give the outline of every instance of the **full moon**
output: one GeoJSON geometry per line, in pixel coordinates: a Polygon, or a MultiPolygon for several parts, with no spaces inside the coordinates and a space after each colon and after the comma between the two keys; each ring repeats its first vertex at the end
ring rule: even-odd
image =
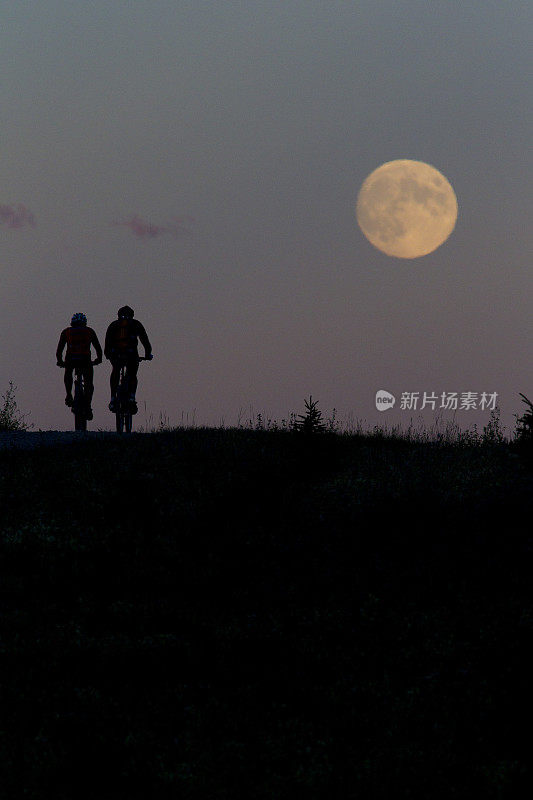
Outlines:
{"type": "Polygon", "coordinates": [[[384,163],[372,172],[363,182],[357,199],[356,210],[357,221],[363,233],[372,245],[388,255],[403,258],[417,258],[433,252],[449,237],[455,226],[458,210],[457,199],[451,184],[436,168],[424,162],[402,159],[384,163]]]}

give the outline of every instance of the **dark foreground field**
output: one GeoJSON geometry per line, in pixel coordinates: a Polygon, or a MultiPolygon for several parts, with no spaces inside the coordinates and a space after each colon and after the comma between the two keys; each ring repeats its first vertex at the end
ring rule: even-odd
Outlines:
{"type": "Polygon", "coordinates": [[[525,796],[531,777],[530,729],[532,664],[527,651],[532,639],[533,470],[506,445],[455,447],[348,436],[236,430],[187,430],[0,453],[0,796],[70,800],[78,798],[281,798],[515,798],[525,796]]]}

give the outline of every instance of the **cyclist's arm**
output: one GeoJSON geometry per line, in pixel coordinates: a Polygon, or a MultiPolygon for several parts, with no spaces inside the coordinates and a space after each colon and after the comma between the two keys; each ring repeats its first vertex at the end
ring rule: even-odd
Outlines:
{"type": "Polygon", "coordinates": [[[93,346],[96,352],[97,360],[101,361],[102,359],[102,349],[97,336],[95,332],[93,331],[91,338],[91,343],[93,346]]]}
{"type": "Polygon", "coordinates": [[[111,339],[112,335],[112,322],[108,327],[105,338],[104,347],[104,354],[106,358],[110,358],[112,347],[112,343],[111,339]]]}
{"type": "Polygon", "coordinates": [[[66,344],[66,338],[65,333],[66,332],[62,331],[58,344],[56,352],[56,360],[60,363],[62,360],[62,355],[64,348],[66,344]]]}
{"type": "Polygon", "coordinates": [[[137,321],[138,327],[137,334],[145,350],[146,357],[151,356],[152,349],[151,345],[143,325],[137,321]]]}

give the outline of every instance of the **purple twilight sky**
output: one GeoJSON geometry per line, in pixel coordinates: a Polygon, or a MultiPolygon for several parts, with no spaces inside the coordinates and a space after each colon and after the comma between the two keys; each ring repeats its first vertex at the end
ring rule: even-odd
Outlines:
{"type": "MultiPolygon", "coordinates": [[[[401,392],[497,392],[504,423],[512,426],[521,391],[533,398],[531,182],[531,98],[533,6],[528,0],[452,2],[419,0],[297,1],[101,0],[20,0],[0,4],[0,49],[2,53],[0,218],[1,342],[0,394],[13,379],[20,408],[39,429],[71,429],[74,421],[63,403],[62,372],[54,365],[57,339],[74,312],[83,311],[101,339],[120,305],[131,304],[153,342],[154,362],[140,365],[138,425],[163,411],[173,424],[194,415],[196,423],[233,425],[257,412],[280,419],[302,408],[311,393],[326,414],[335,406],[340,418],[406,425],[419,414],[398,408],[401,392]],[[404,158],[429,162],[446,175],[460,203],[457,225],[448,242],[431,254],[413,261],[389,257],[370,245],[357,226],[354,207],[361,182],[382,162],[404,158]],[[382,414],[375,407],[376,390],[387,389],[399,398],[394,409],[382,414]]],[[[107,407],[109,364],[95,368],[94,429],[113,427],[107,407]]],[[[458,410],[455,419],[463,427],[486,423],[489,412],[458,410]]],[[[437,412],[425,410],[421,419],[431,425],[437,412]]]]}

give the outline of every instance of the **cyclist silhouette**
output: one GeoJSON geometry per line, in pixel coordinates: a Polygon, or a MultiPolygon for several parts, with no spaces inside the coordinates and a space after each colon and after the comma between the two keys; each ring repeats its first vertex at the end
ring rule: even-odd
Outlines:
{"type": "Polygon", "coordinates": [[[57,365],[65,368],[64,380],[66,392],[65,404],[70,407],[73,403],[72,390],[74,368],[78,366],[82,368],[87,404],[87,419],[91,420],[93,418],[91,406],[91,402],[94,389],[93,382],[93,366],[102,363],[102,349],[94,329],[87,326],[87,317],[82,313],[75,313],[71,320],[71,327],[64,329],[61,333],[56,352],[57,365]],[[94,348],[97,356],[95,360],[91,362],[91,344],[94,348]],[[65,361],[63,359],[63,351],[66,345],[65,361]]]}
{"type": "Polygon", "coordinates": [[[137,320],[133,319],[134,311],[128,305],[118,309],[118,319],[112,322],[107,329],[104,348],[104,353],[107,359],[111,361],[112,369],[110,380],[111,400],[109,406],[110,411],[116,412],[116,396],[121,364],[126,363],[126,379],[128,383],[130,394],[131,413],[137,413],[137,406],[135,400],[135,394],[137,387],[137,373],[139,364],[137,347],[139,338],[145,350],[145,359],[152,360],[151,345],[143,325],[137,320]]]}

